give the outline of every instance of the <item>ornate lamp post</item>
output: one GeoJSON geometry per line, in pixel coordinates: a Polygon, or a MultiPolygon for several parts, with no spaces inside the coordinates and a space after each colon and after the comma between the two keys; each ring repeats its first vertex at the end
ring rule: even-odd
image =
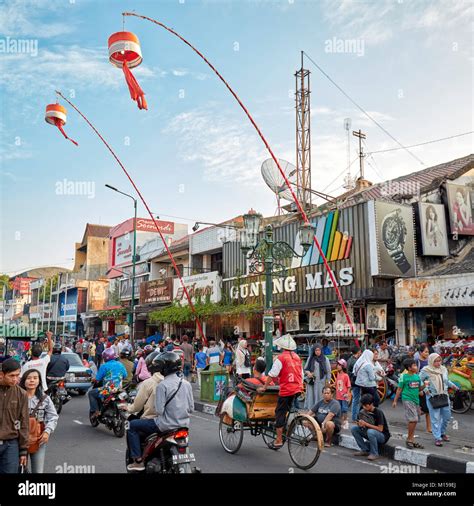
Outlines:
{"type": "Polygon", "coordinates": [[[301,224],[299,230],[300,242],[304,252],[300,255],[287,242],[273,240],[273,225],[267,225],[264,230],[264,235],[259,241],[258,236],[263,217],[252,209],[243,216],[244,224],[241,241],[241,250],[249,261],[249,274],[265,274],[265,296],[264,315],[265,337],[265,350],[266,372],[272,367],[273,357],[272,353],[273,345],[273,339],[272,335],[274,319],[273,310],[273,277],[280,277],[285,275],[287,268],[284,261],[295,257],[303,257],[313,242],[315,231],[311,224],[301,224]]]}

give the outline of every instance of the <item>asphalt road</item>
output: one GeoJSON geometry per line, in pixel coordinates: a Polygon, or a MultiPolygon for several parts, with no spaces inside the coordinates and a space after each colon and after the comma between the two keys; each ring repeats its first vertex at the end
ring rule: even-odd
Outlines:
{"type": "MultiPolygon", "coordinates": [[[[203,473],[372,473],[388,472],[382,466],[400,464],[382,457],[376,462],[369,462],[365,458],[353,457],[352,450],[336,447],[325,450],[315,466],[310,471],[303,471],[296,468],[290,459],[286,447],[276,452],[267,448],[261,436],[255,438],[246,432],[242,446],[237,454],[231,455],[226,453],[219,442],[217,417],[195,411],[191,418],[190,437],[190,449],[196,457],[196,465],[200,467],[203,473]]],[[[69,403],[64,406],[55,432],[49,442],[46,455],[45,472],[71,472],[71,466],[81,466],[76,468],[74,472],[125,473],[124,457],[126,448],[126,438],[117,438],[103,424],[96,428],[90,426],[88,418],[88,397],[74,396],[69,403]]],[[[420,473],[431,472],[421,467],[420,473]]]]}

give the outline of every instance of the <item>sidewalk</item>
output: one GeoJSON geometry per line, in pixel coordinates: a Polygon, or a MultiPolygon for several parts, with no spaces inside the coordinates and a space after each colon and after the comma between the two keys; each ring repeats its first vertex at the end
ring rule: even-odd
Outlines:
{"type": "MultiPolygon", "coordinates": [[[[406,448],[405,444],[406,432],[406,425],[403,408],[401,401],[394,410],[391,405],[391,399],[386,399],[380,407],[384,412],[390,428],[391,436],[390,440],[381,450],[381,454],[396,461],[449,473],[474,473],[474,409],[462,415],[454,412],[448,428],[448,434],[452,440],[448,443],[444,443],[444,447],[435,447],[432,435],[426,432],[424,415],[417,427],[416,435],[416,441],[421,443],[425,448],[421,450],[414,450],[406,448]]],[[[214,415],[217,403],[204,402],[200,400],[200,392],[196,384],[192,384],[196,411],[214,415]]],[[[354,439],[349,430],[342,430],[339,445],[350,449],[359,450],[354,439]]]]}

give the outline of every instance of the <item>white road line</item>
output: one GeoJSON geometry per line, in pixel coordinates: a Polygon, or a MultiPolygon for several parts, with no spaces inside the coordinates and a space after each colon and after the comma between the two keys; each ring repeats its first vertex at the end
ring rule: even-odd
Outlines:
{"type": "Polygon", "coordinates": [[[73,420],[73,422],[78,424],[83,425],[83,422],[82,422],[78,420],[73,420]]]}
{"type": "Polygon", "coordinates": [[[189,416],[207,421],[213,422],[214,423],[219,424],[219,422],[215,420],[203,417],[198,415],[192,414],[189,416]]]}

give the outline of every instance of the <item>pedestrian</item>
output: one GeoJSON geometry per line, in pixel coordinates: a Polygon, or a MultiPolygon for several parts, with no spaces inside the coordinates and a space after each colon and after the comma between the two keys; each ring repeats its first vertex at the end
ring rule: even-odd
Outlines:
{"type": "Polygon", "coordinates": [[[304,405],[305,409],[309,409],[320,401],[323,397],[322,393],[323,389],[331,380],[331,367],[329,359],[323,354],[321,345],[317,344],[311,348],[304,370],[306,386],[306,393],[304,405]]]}
{"type": "Polygon", "coordinates": [[[216,341],[211,337],[209,340],[209,347],[206,353],[208,357],[208,364],[210,369],[218,369],[222,358],[222,354],[220,348],[216,345],[216,341]]]}
{"type": "Polygon", "coordinates": [[[379,397],[377,391],[377,382],[375,372],[375,366],[374,362],[377,356],[376,352],[372,352],[371,350],[365,350],[355,364],[353,369],[353,373],[356,378],[355,383],[360,389],[361,395],[368,393],[372,395],[375,407],[378,407],[379,403],[379,397]]]}
{"type": "MultiPolygon", "coordinates": [[[[427,397],[423,390],[420,399],[420,407],[422,412],[425,416],[426,426],[426,430],[428,433],[432,433],[431,422],[429,411],[427,404],[427,397]]],[[[430,353],[430,349],[428,345],[425,345],[420,348],[417,364],[418,370],[420,373],[422,369],[428,365],[428,358],[430,353]]]]}
{"type": "Polygon", "coordinates": [[[151,345],[146,345],[143,350],[143,354],[139,358],[135,372],[135,375],[138,381],[140,382],[150,378],[151,376],[148,370],[146,365],[145,360],[148,355],[154,351],[151,345]]]}
{"type": "Polygon", "coordinates": [[[270,383],[274,378],[279,378],[279,386],[280,386],[277,404],[275,411],[275,423],[276,437],[270,448],[277,450],[283,446],[283,430],[286,424],[286,420],[293,403],[303,390],[303,375],[301,359],[294,351],[297,347],[296,343],[290,334],[286,334],[275,340],[274,344],[284,350],[274,361],[265,381],[265,385],[256,389],[260,393],[264,393],[270,383]]]}
{"type": "Polygon", "coordinates": [[[25,391],[17,385],[20,377],[21,366],[18,361],[13,358],[9,358],[1,363],[0,372],[0,450],[0,474],[10,474],[17,473],[20,466],[26,467],[27,463],[27,453],[29,434],[29,424],[28,397],[25,391]]]}
{"type": "Polygon", "coordinates": [[[420,378],[417,373],[418,369],[415,360],[411,359],[406,359],[404,363],[406,371],[400,375],[398,386],[395,397],[392,404],[392,408],[396,408],[398,400],[401,396],[404,408],[405,418],[408,424],[408,433],[406,441],[406,446],[411,449],[416,448],[421,449],[425,448],[420,443],[414,442],[416,426],[419,421],[421,411],[420,406],[420,391],[423,387],[420,378]]]}
{"type": "Polygon", "coordinates": [[[99,368],[102,362],[102,354],[105,349],[104,340],[103,336],[102,338],[101,336],[98,340],[96,347],[96,362],[97,368],[99,368]]]}
{"type": "Polygon", "coordinates": [[[193,362],[193,351],[194,353],[193,347],[189,342],[189,338],[186,334],[182,336],[182,342],[180,348],[182,351],[184,361],[183,372],[185,378],[189,381],[191,374],[193,362]]]}
{"type": "Polygon", "coordinates": [[[78,355],[82,362],[82,339],[79,339],[75,344],[75,351],[78,355]]]}
{"type": "Polygon", "coordinates": [[[380,343],[378,350],[378,361],[383,369],[385,371],[390,361],[390,351],[388,347],[388,343],[384,340],[383,339],[380,343]]]}
{"type": "Polygon", "coordinates": [[[348,419],[347,421],[348,416],[349,404],[351,397],[351,384],[349,376],[346,371],[347,371],[347,362],[343,359],[339,359],[337,363],[336,390],[336,399],[339,403],[341,408],[342,422],[342,426],[345,430],[349,428],[348,419]]]}
{"type": "Polygon", "coordinates": [[[88,352],[90,359],[91,359],[95,362],[96,349],[96,345],[94,341],[91,339],[89,346],[88,352]]]}
{"type": "Polygon", "coordinates": [[[32,346],[31,353],[32,357],[30,361],[26,362],[23,366],[21,370],[22,376],[28,369],[35,369],[40,371],[43,391],[46,392],[48,388],[46,376],[47,368],[50,362],[53,349],[52,332],[48,331],[46,334],[48,341],[48,350],[47,354],[43,357],[40,356],[43,354],[43,347],[39,344],[35,344],[32,346]]]}
{"type": "Polygon", "coordinates": [[[424,392],[427,397],[427,405],[429,410],[432,428],[432,432],[436,446],[443,446],[443,442],[449,442],[449,436],[446,434],[448,423],[451,417],[451,411],[448,393],[448,388],[459,390],[458,386],[449,380],[447,368],[442,365],[442,360],[439,354],[433,353],[428,356],[428,365],[424,367],[420,373],[420,380],[425,384],[424,392]]]}
{"type": "Polygon", "coordinates": [[[223,351],[223,355],[222,364],[221,364],[227,371],[230,377],[232,370],[232,366],[234,359],[234,353],[232,345],[229,340],[227,341],[224,346],[223,351]]]}
{"type": "Polygon", "coordinates": [[[201,388],[201,373],[205,368],[208,364],[208,357],[206,353],[204,353],[203,348],[203,344],[200,343],[198,346],[198,351],[195,355],[195,366],[197,374],[198,380],[198,387],[201,388]]]}
{"type": "Polygon", "coordinates": [[[46,449],[47,444],[51,435],[55,430],[59,416],[50,397],[42,390],[40,372],[34,369],[29,369],[22,377],[20,383],[20,387],[26,391],[28,398],[29,414],[30,418],[35,418],[35,423],[40,425],[40,432],[37,433],[38,439],[32,442],[30,437],[30,445],[28,449],[31,471],[34,474],[42,474],[44,471],[44,465],[46,449]]]}
{"type": "Polygon", "coordinates": [[[250,353],[247,348],[248,344],[246,338],[239,341],[235,357],[236,373],[239,378],[244,379],[250,378],[251,374],[252,367],[251,362],[251,357],[250,353]]]}
{"type": "Polygon", "coordinates": [[[349,376],[351,383],[352,400],[351,415],[351,421],[353,422],[357,420],[357,415],[359,410],[360,398],[360,387],[355,384],[356,377],[353,373],[354,366],[357,361],[360,357],[362,352],[359,346],[354,345],[351,349],[351,355],[347,361],[347,372],[349,376]]]}
{"type": "Polygon", "coordinates": [[[322,345],[321,350],[324,356],[331,355],[332,353],[332,351],[326,338],[325,338],[323,339],[322,340],[322,345]]]}
{"type": "Polygon", "coordinates": [[[325,441],[324,446],[328,447],[332,446],[332,441],[333,435],[337,435],[340,431],[341,427],[341,423],[340,419],[341,409],[339,402],[333,399],[333,394],[331,386],[325,386],[323,389],[323,398],[314,405],[307,414],[315,418],[321,428],[321,430],[325,436],[325,441]]]}
{"type": "Polygon", "coordinates": [[[353,455],[356,456],[367,456],[368,460],[377,460],[379,457],[379,445],[387,443],[391,436],[386,418],[382,410],[378,409],[374,404],[374,397],[370,394],[363,394],[361,397],[361,408],[358,414],[356,424],[352,427],[351,432],[360,450],[353,455]]]}

